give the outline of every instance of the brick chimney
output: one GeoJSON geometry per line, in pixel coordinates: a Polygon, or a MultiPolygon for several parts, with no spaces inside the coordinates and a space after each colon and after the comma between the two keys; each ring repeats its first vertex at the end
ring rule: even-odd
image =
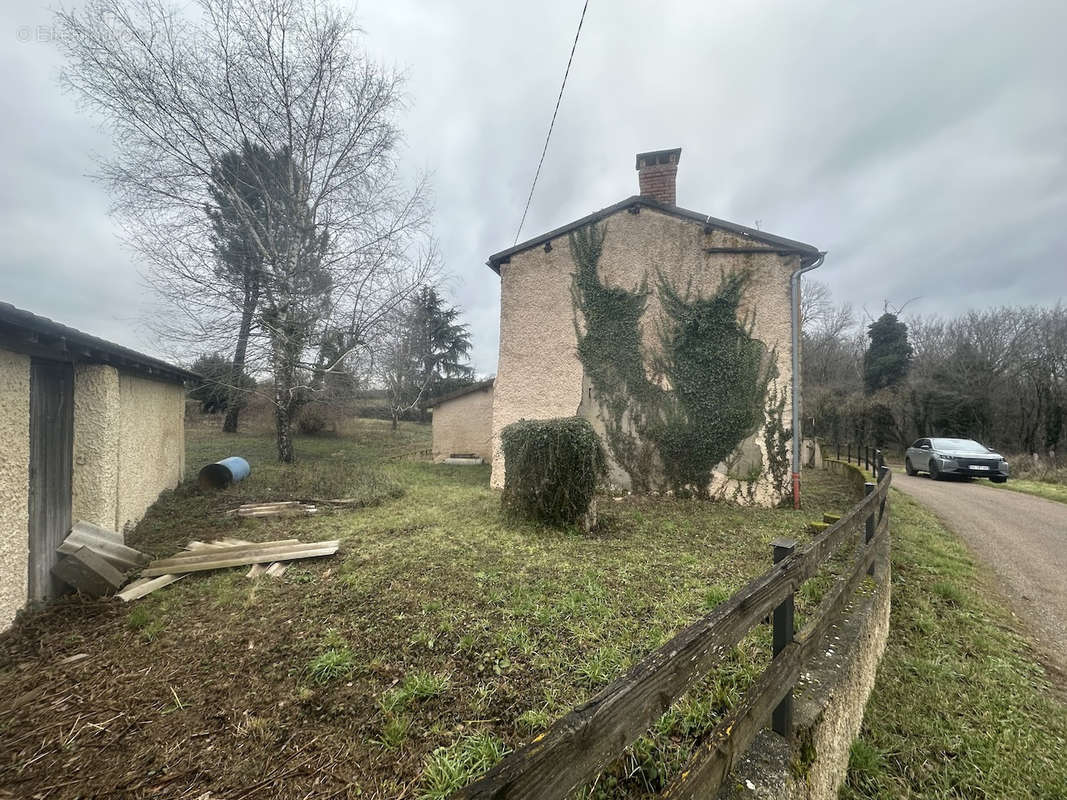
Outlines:
{"type": "Polygon", "coordinates": [[[676,148],[636,154],[636,168],[639,174],[639,184],[640,194],[651,197],[660,203],[667,205],[676,205],[676,176],[682,148],[676,148]]]}

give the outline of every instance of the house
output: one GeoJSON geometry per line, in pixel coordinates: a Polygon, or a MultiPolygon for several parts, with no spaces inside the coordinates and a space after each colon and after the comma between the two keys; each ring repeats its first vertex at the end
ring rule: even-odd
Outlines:
{"type": "Polygon", "coordinates": [[[773,505],[799,490],[793,435],[799,435],[796,370],[800,274],[818,266],[824,255],[816,247],[682,208],[675,203],[680,148],[637,154],[639,194],[491,256],[487,264],[501,280],[500,347],[492,410],[493,487],[505,483],[500,430],[518,419],[582,415],[590,420],[602,438],[609,461],[609,480],[616,489],[724,497],[748,504],[773,505]]]}
{"type": "Polygon", "coordinates": [[[428,407],[432,409],[432,445],[433,461],[440,462],[452,458],[477,458],[489,461],[492,457],[491,441],[492,437],[492,418],[494,379],[490,378],[467,386],[432,400],[428,407]]]}
{"type": "Polygon", "coordinates": [[[56,549],[77,519],[120,531],[136,523],[163,490],[177,485],[184,471],[184,382],[196,377],[193,373],[0,302],[0,524],[0,631],[8,627],[19,610],[29,601],[47,600],[63,589],[49,572],[56,561],[56,549]]]}

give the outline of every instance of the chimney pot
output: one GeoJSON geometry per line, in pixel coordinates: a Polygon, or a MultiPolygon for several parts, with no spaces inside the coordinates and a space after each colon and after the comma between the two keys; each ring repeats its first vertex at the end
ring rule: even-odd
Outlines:
{"type": "Polygon", "coordinates": [[[638,172],[640,195],[651,197],[661,204],[676,206],[676,186],[677,166],[680,159],[681,148],[667,149],[636,154],[636,168],[638,172]]]}

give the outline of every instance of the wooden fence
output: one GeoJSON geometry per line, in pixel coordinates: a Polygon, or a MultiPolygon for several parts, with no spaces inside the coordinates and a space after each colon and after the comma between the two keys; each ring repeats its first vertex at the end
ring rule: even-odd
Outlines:
{"type": "MultiPolygon", "coordinates": [[[[875,576],[881,544],[888,536],[890,471],[882,465],[878,483],[866,483],[866,496],[838,521],[819,534],[808,546],[798,549],[794,540],[774,541],[774,566],[665,644],[587,702],[556,722],[551,728],[503,760],[480,779],[453,795],[453,799],[500,799],[549,800],[566,798],[578,786],[590,780],[652,726],[694,683],[709,672],[757,625],[774,615],[773,660],[745,696],[705,738],[677,778],[660,794],[663,798],[711,797],[768,719],[779,734],[788,735],[791,729],[792,693],[804,663],[814,654],[823,635],[840,617],[865,575],[875,576]],[[793,609],[795,592],[840,548],[855,541],[855,556],[825,594],[804,629],[794,633],[793,609]]],[[[876,578],[884,580],[884,568],[876,578]]]]}

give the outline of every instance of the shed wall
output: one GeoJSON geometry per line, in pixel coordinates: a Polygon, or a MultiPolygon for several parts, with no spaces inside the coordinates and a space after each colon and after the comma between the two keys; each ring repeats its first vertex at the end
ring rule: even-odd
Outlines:
{"type": "MultiPolygon", "coordinates": [[[[747,270],[751,276],[739,314],[754,316],[753,336],[773,352],[777,373],[769,388],[787,399],[783,415],[788,428],[791,411],[789,385],[791,376],[790,307],[789,278],[799,266],[799,256],[763,252],[743,253],[706,253],[706,248],[765,248],[766,244],[719,228],[706,233],[702,223],[681,219],[648,208],[634,214],[621,210],[599,223],[606,231],[599,271],[603,283],[633,290],[646,279],[653,287],[660,273],[682,292],[691,280],[691,291],[710,294],[718,287],[724,271],[747,270]]],[[[552,241],[547,250],[542,245],[512,256],[510,263],[501,265],[501,313],[499,361],[493,408],[493,457],[492,486],[503,486],[504,468],[499,436],[503,427],[521,418],[547,418],[585,413],[582,408],[584,371],[577,354],[576,313],[571,293],[575,268],[566,234],[552,241]]],[[[651,293],[641,326],[646,353],[659,348],[658,332],[663,313],[657,296],[651,293]]],[[[752,501],[767,505],[778,502],[782,493],[767,480],[757,481],[752,501]]],[[[728,496],[733,482],[723,471],[715,471],[712,488],[728,496]]],[[[769,461],[761,430],[745,446],[759,449],[765,465],[769,461]]]]}
{"type": "Polygon", "coordinates": [[[184,474],[184,415],[185,389],[180,385],[147,379],[121,371],[119,377],[119,446],[116,512],[116,530],[123,530],[136,524],[163,490],[176,487],[184,474]]]}
{"type": "Polygon", "coordinates": [[[17,612],[26,602],[28,587],[28,489],[30,393],[30,360],[28,356],[0,349],[0,445],[3,451],[0,461],[0,631],[9,627],[17,612]]]}
{"type": "Polygon", "coordinates": [[[119,372],[115,367],[104,365],[80,364],[75,366],[74,383],[74,425],[72,493],[73,519],[86,521],[110,529],[122,530],[117,522],[120,434],[119,372]]]}
{"type": "Polygon", "coordinates": [[[433,409],[432,426],[432,448],[434,461],[439,463],[453,454],[472,454],[491,460],[492,421],[494,389],[489,387],[444,402],[433,409]]]}

